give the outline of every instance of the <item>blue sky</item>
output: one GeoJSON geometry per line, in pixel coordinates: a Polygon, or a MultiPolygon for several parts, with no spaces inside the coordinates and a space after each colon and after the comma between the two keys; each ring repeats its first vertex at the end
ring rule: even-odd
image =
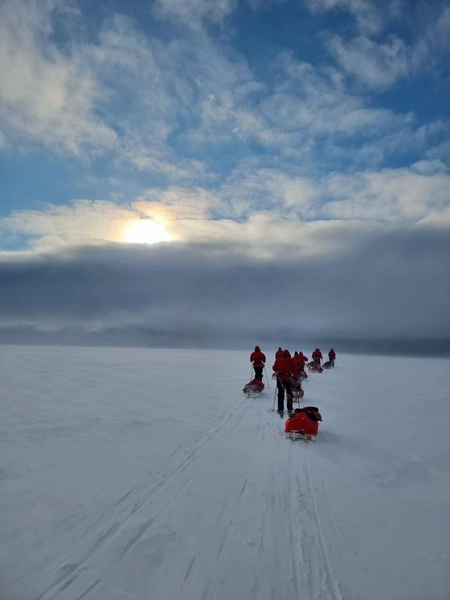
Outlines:
{"type": "MultiPolygon", "coordinates": [[[[433,261],[417,265],[414,281],[421,281],[446,254],[445,242],[450,223],[450,134],[449,95],[450,6],[444,1],[394,0],[389,3],[372,0],[173,0],[146,1],[4,0],[0,6],[0,179],[0,258],[5,268],[79,253],[96,255],[100,247],[120,247],[124,263],[136,261],[134,242],[157,240],[132,237],[131,229],[137,221],[156,222],[172,242],[162,244],[163,259],[177,264],[175,253],[195,248],[194,270],[201,268],[204,254],[237,252],[240,260],[271,261],[271,267],[292,260],[299,268],[332,257],[347,268],[364,253],[360,244],[381,241],[386,234],[416,248],[426,240],[438,240],[433,261]]],[[[5,305],[2,325],[49,326],[29,308],[13,318],[5,305]]],[[[137,311],[147,324],[156,307],[148,305],[119,318],[135,327],[137,311]]],[[[436,337],[445,309],[440,303],[436,327],[419,327],[421,337],[436,337]]],[[[391,335],[402,336],[426,303],[423,297],[406,323],[391,335]]],[[[447,294],[448,279],[436,273],[435,297],[447,294]]],[[[389,277],[380,276],[379,285],[388,291],[394,305],[398,296],[389,277]]],[[[76,323],[78,327],[108,326],[86,315],[76,323]]],[[[394,255],[394,281],[403,268],[394,255]]],[[[155,244],[140,249],[154,256],[155,244]]],[[[10,306],[19,291],[11,287],[10,306]]],[[[61,317],[60,327],[75,324],[61,317]]],[[[330,295],[324,283],[319,297],[330,295]]],[[[338,335],[352,337],[345,326],[338,335]]]]}

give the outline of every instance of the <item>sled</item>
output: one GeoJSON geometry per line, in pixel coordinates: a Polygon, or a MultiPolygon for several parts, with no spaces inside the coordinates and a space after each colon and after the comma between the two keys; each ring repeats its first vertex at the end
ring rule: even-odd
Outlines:
{"type": "Polygon", "coordinates": [[[250,391],[246,390],[245,389],[244,394],[246,397],[247,398],[251,398],[253,399],[258,398],[261,393],[261,391],[250,391]]]}
{"type": "Polygon", "coordinates": [[[304,391],[302,390],[293,390],[292,393],[292,401],[299,404],[301,399],[303,399],[304,395],[304,391]]]}
{"type": "Polygon", "coordinates": [[[285,432],[285,438],[294,441],[300,440],[304,440],[306,442],[313,441],[314,443],[317,439],[317,436],[310,435],[301,433],[302,432],[296,431],[292,431],[290,432],[285,432]]]}
{"type": "Polygon", "coordinates": [[[304,391],[301,387],[301,383],[297,381],[294,381],[292,385],[292,401],[297,403],[299,404],[301,399],[304,397],[304,391]]]}
{"type": "Polygon", "coordinates": [[[244,395],[248,398],[257,398],[264,389],[264,382],[257,380],[253,380],[244,386],[243,391],[244,395]]]}

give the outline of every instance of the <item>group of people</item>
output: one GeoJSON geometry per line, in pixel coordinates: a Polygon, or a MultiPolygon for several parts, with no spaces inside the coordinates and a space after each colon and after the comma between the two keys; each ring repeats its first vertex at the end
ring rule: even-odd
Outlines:
{"type": "MultiPolygon", "coordinates": [[[[321,361],[323,360],[323,356],[319,348],[316,348],[312,354],[313,363],[318,366],[320,367],[321,365],[321,361]]],[[[323,364],[331,367],[334,367],[336,355],[334,350],[332,347],[328,353],[328,356],[329,360],[323,364]]]]}
{"type": "MultiPolygon", "coordinates": [[[[275,355],[275,361],[272,367],[277,384],[278,413],[282,416],[284,413],[284,399],[286,395],[287,410],[290,416],[293,412],[292,389],[293,385],[298,385],[302,378],[306,376],[305,367],[308,363],[308,358],[301,352],[295,351],[292,357],[289,350],[279,347],[275,355]]],[[[255,380],[262,381],[266,358],[265,354],[261,351],[260,347],[256,346],[250,357],[255,373],[255,380]]],[[[316,348],[312,354],[312,360],[314,364],[320,366],[323,356],[319,348],[316,348]]],[[[336,355],[333,347],[328,353],[330,366],[334,366],[336,355]]]]}

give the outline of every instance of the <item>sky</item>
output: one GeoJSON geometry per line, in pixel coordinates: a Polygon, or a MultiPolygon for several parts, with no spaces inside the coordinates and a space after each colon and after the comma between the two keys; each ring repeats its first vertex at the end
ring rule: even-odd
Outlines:
{"type": "Polygon", "coordinates": [[[1,0],[0,15],[0,342],[68,343],[184,347],[241,347],[256,343],[332,345],[350,351],[450,354],[450,278],[447,267],[450,249],[450,7],[446,1],[394,0],[390,3],[365,0],[131,0],[125,4],[116,0],[1,0]]]}

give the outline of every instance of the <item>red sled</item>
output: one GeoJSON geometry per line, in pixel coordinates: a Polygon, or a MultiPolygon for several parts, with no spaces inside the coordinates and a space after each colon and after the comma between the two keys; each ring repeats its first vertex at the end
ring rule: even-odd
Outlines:
{"type": "Polygon", "coordinates": [[[318,407],[305,407],[295,414],[285,422],[285,433],[299,433],[305,436],[317,436],[318,432],[318,421],[323,420],[317,408],[318,407]]]}
{"type": "Polygon", "coordinates": [[[264,389],[264,384],[261,380],[254,379],[253,380],[246,384],[243,389],[244,394],[249,398],[252,397],[252,398],[256,398],[264,389]]]}
{"type": "Polygon", "coordinates": [[[311,362],[307,364],[307,366],[309,371],[314,373],[315,372],[321,373],[323,372],[323,368],[319,365],[314,363],[315,362],[311,362]]]}

